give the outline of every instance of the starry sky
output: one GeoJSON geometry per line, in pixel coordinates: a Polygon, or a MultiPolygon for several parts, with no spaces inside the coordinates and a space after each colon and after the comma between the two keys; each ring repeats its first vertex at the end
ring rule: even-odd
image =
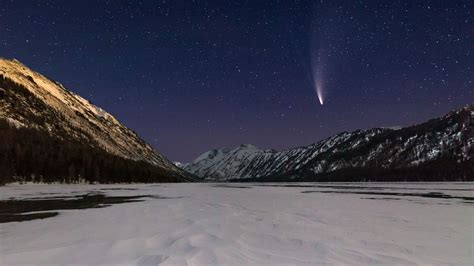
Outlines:
{"type": "Polygon", "coordinates": [[[310,144],[339,132],[376,127],[404,126],[422,122],[474,102],[474,2],[469,0],[400,1],[394,0],[334,1],[196,1],[189,0],[133,1],[4,1],[0,5],[0,57],[16,58],[35,70],[57,81],[113,114],[171,160],[186,162],[213,148],[234,147],[243,143],[251,143],[260,148],[284,149],[310,144]],[[315,78],[324,86],[324,106],[319,103],[315,89],[315,78]],[[324,75],[315,75],[315,67],[324,70],[324,75]]]}

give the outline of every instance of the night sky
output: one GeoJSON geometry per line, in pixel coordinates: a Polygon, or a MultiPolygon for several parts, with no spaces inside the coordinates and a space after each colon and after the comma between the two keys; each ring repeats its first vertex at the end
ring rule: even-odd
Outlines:
{"type": "Polygon", "coordinates": [[[474,102],[474,0],[403,1],[199,1],[44,1],[0,1],[0,57],[16,58],[35,70],[62,83],[68,88],[108,111],[172,160],[187,161],[212,148],[229,147],[250,143],[262,148],[284,149],[309,144],[339,132],[376,127],[412,125],[474,102]],[[325,105],[320,105],[315,88],[316,83],[321,85],[325,105]]]}

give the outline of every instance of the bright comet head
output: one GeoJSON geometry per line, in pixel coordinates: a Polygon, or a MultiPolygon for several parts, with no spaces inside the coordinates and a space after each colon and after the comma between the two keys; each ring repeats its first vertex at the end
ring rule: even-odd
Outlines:
{"type": "Polygon", "coordinates": [[[321,74],[318,70],[319,74],[320,75],[316,75],[314,84],[317,96],[320,103],[322,106],[324,103],[324,99],[323,86],[321,78],[321,74]]]}
{"type": "Polygon", "coordinates": [[[323,99],[319,94],[318,97],[318,98],[321,105],[323,105],[324,104],[323,99]]]}

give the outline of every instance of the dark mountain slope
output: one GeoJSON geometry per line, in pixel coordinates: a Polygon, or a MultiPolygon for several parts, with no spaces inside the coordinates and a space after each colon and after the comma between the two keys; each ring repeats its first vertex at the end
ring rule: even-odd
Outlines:
{"type": "Polygon", "coordinates": [[[122,125],[111,115],[60,85],[29,69],[17,61],[0,59],[0,156],[1,160],[0,177],[3,183],[15,180],[24,180],[74,182],[80,181],[117,182],[172,182],[193,180],[193,176],[178,168],[140,139],[136,133],[122,125]]]}

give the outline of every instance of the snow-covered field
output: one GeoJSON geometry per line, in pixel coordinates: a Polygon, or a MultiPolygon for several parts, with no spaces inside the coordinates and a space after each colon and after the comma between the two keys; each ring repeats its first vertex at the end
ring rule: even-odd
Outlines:
{"type": "Polygon", "coordinates": [[[282,184],[208,184],[102,185],[98,186],[80,185],[29,185],[0,187],[0,200],[80,195],[92,192],[115,196],[153,195],[140,202],[117,204],[108,207],[73,210],[60,210],[58,216],[45,219],[0,224],[0,265],[23,264],[63,265],[68,264],[206,265],[217,264],[221,265],[340,264],[420,265],[433,264],[474,265],[474,200],[474,183],[432,183],[326,184],[294,183],[287,187],[282,184]]]}

